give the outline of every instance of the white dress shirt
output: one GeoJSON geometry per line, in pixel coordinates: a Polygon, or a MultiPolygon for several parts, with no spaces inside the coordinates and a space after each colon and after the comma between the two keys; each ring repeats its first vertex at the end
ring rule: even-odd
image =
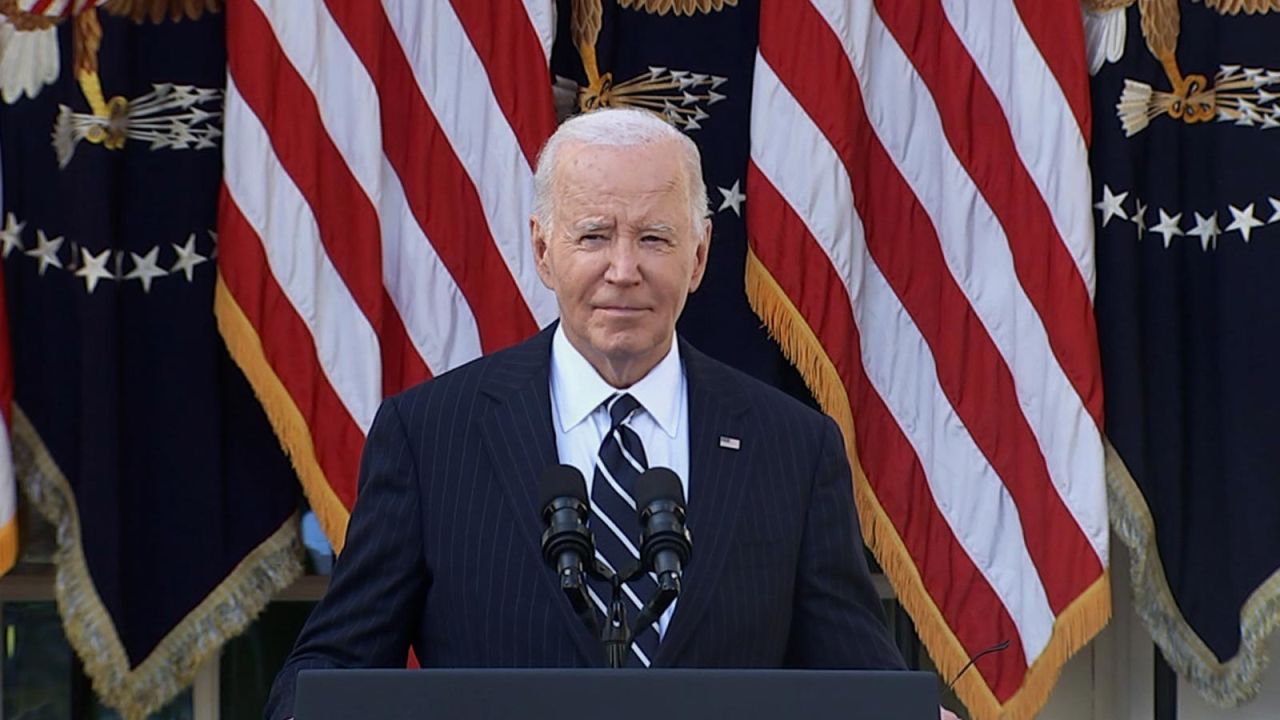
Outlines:
{"type": "MultiPolygon", "coordinates": [[[[590,494],[598,450],[610,425],[609,414],[603,403],[616,392],[625,391],[638,401],[642,409],[634,413],[628,424],[642,442],[650,467],[668,467],[680,478],[687,502],[689,495],[689,433],[687,381],[675,337],[668,353],[649,373],[628,388],[613,388],[568,341],[561,324],[554,333],[551,355],[550,392],[559,461],[577,468],[584,476],[590,494]]],[[[658,633],[663,637],[675,609],[674,602],[658,620],[658,633]]]]}

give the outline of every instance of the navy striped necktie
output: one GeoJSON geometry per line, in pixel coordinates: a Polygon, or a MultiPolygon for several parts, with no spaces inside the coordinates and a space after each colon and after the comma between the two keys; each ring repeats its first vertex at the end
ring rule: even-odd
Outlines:
{"type": "MultiPolygon", "coordinates": [[[[592,515],[591,524],[598,558],[616,571],[627,573],[639,560],[640,529],[634,498],[636,480],[649,465],[641,440],[628,423],[640,405],[629,393],[617,393],[604,402],[610,414],[610,427],[602,442],[596,458],[591,494],[592,515]]],[[[656,592],[656,583],[648,573],[624,585],[624,601],[628,604],[629,621],[634,621],[643,606],[656,592]]],[[[638,635],[631,649],[628,665],[649,666],[656,654],[659,639],[656,622],[638,635]]],[[[597,606],[606,615],[612,592],[608,584],[593,580],[592,589],[597,606]]]]}

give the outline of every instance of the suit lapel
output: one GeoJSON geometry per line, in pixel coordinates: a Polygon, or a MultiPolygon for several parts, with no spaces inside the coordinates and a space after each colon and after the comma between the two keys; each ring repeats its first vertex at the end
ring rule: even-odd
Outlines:
{"type": "MultiPolygon", "coordinates": [[[[493,367],[481,391],[494,402],[481,421],[483,440],[493,467],[495,479],[504,489],[524,541],[530,544],[536,556],[541,557],[541,536],[543,529],[537,502],[539,478],[544,469],[559,462],[552,422],[549,388],[550,341],[555,328],[554,324],[532,339],[493,359],[493,367]]],[[[604,654],[599,642],[580,621],[555,579],[553,572],[548,568],[541,576],[544,589],[553,596],[551,601],[560,611],[588,664],[598,666],[604,664],[604,654]]]]}
{"type": "Polygon", "coordinates": [[[742,494],[740,484],[747,479],[747,470],[756,443],[744,435],[745,422],[742,416],[749,406],[740,385],[729,372],[681,340],[681,356],[684,361],[689,393],[689,423],[690,491],[687,520],[693,543],[691,558],[685,571],[682,593],[655,661],[655,666],[672,666],[693,633],[718,588],[718,579],[732,544],[742,494]],[[741,444],[735,449],[730,447],[735,439],[741,444]]]}

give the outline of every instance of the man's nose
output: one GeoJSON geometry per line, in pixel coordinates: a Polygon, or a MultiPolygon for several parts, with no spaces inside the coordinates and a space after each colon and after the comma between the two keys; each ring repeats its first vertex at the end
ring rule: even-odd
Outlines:
{"type": "Polygon", "coordinates": [[[610,250],[609,263],[606,273],[606,280],[611,283],[620,284],[634,284],[639,282],[641,277],[639,266],[640,255],[638,251],[638,245],[634,238],[617,237],[611,245],[610,250]]]}

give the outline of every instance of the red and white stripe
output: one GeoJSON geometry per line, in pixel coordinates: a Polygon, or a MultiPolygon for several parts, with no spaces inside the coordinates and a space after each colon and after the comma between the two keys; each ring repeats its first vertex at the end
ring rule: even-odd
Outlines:
{"type": "Polygon", "coordinates": [[[34,15],[39,15],[50,17],[66,18],[80,13],[89,8],[104,4],[108,0],[17,0],[17,9],[34,15]]]}
{"type": "Polygon", "coordinates": [[[975,668],[1000,705],[1010,701],[1052,639],[1058,617],[1106,572],[1108,545],[1101,428],[1100,372],[1092,311],[1093,265],[1087,158],[1088,100],[1083,52],[1061,28],[1080,28],[1078,3],[1007,0],[882,0],[849,4],[844,0],[764,0],[753,94],[748,195],[748,233],[753,251],[812,328],[841,378],[853,415],[860,459],[869,483],[947,626],[968,656],[1006,639],[1013,648],[984,659],[975,668]]]}
{"type": "Polygon", "coordinates": [[[219,265],[223,281],[261,340],[263,354],[309,428],[316,461],[343,506],[353,505],[359,450],[381,398],[481,355],[524,339],[557,316],[554,298],[537,279],[528,239],[534,155],[555,127],[548,67],[555,20],[552,0],[414,0],[295,2],[288,0],[232,0],[227,7],[228,77],[223,201],[220,212],[219,265]]]}

